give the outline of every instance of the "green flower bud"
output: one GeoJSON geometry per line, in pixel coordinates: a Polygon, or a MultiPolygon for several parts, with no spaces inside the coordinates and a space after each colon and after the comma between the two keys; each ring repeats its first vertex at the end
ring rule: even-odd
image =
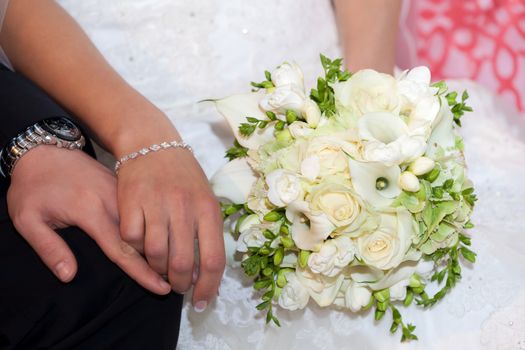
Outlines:
{"type": "Polygon", "coordinates": [[[288,123],[289,124],[290,124],[297,120],[298,118],[297,114],[292,110],[287,110],[286,113],[286,119],[288,123]]]}
{"type": "Polygon", "coordinates": [[[266,221],[273,222],[275,222],[281,219],[282,219],[283,216],[284,215],[279,212],[275,211],[271,211],[265,215],[263,219],[266,221]]]}
{"type": "Polygon", "coordinates": [[[266,267],[263,271],[263,275],[265,276],[269,276],[272,275],[273,271],[274,270],[270,267],[266,267]]]}
{"type": "Polygon", "coordinates": [[[277,249],[273,257],[273,261],[275,266],[279,266],[282,262],[284,257],[284,249],[285,248],[281,247],[277,249]]]}
{"type": "Polygon", "coordinates": [[[376,292],[373,294],[376,299],[379,302],[385,302],[389,300],[390,298],[390,293],[388,288],[381,290],[376,292]]]}
{"type": "Polygon", "coordinates": [[[431,183],[435,181],[439,176],[440,172],[439,168],[436,167],[429,173],[425,175],[425,179],[431,183]]]}
{"type": "Polygon", "coordinates": [[[410,279],[409,282],[409,287],[413,288],[418,288],[422,286],[423,286],[423,282],[422,284],[421,279],[418,274],[413,274],[410,279]]]}
{"type": "Polygon", "coordinates": [[[311,253],[310,251],[302,250],[301,250],[298,257],[299,266],[303,268],[305,268],[306,267],[308,263],[308,259],[311,253]]]}
{"type": "Polygon", "coordinates": [[[293,240],[289,237],[288,236],[286,237],[281,237],[281,243],[282,243],[284,247],[289,249],[293,247],[294,245],[294,244],[293,240]]]}

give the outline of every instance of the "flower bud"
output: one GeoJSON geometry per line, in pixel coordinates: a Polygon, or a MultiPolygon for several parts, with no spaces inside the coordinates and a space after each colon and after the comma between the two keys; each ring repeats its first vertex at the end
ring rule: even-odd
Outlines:
{"type": "Polygon", "coordinates": [[[294,84],[301,87],[303,86],[303,74],[299,66],[295,63],[291,63],[285,62],[276,69],[271,73],[271,79],[276,87],[287,85],[294,84]]]}
{"type": "Polygon", "coordinates": [[[304,104],[303,107],[303,113],[302,111],[303,116],[310,127],[315,128],[318,126],[321,116],[321,112],[318,106],[314,101],[310,99],[306,99],[304,104]]]}
{"type": "Polygon", "coordinates": [[[426,174],[430,172],[435,167],[435,163],[432,159],[423,156],[417,159],[410,165],[409,169],[414,175],[418,176],[426,174]]]}
{"type": "Polygon", "coordinates": [[[420,187],[419,179],[412,173],[407,171],[404,171],[400,176],[398,182],[400,188],[408,192],[415,192],[419,191],[420,187]]]}

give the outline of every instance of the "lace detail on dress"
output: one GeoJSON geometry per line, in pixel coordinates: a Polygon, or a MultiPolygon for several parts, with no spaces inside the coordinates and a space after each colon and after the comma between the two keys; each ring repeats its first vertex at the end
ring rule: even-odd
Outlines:
{"type": "Polygon", "coordinates": [[[520,299],[495,312],[491,317],[484,322],[482,327],[481,342],[486,349],[495,350],[525,350],[525,294],[520,299]]]}

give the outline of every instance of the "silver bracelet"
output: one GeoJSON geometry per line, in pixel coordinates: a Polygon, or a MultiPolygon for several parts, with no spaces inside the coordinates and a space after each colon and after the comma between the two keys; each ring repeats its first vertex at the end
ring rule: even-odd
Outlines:
{"type": "Polygon", "coordinates": [[[134,159],[141,156],[144,156],[151,152],[155,152],[171,148],[182,148],[193,152],[192,148],[184,142],[172,141],[170,142],[163,142],[159,144],[154,144],[146,148],[143,148],[137,151],[124,156],[117,161],[114,168],[117,175],[119,170],[122,165],[130,160],[134,159]]]}

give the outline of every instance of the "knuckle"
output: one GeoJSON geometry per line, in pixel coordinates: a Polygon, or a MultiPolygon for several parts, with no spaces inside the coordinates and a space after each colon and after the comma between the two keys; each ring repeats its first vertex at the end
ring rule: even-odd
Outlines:
{"type": "Polygon", "coordinates": [[[206,195],[201,195],[199,199],[199,204],[202,211],[206,213],[206,215],[210,215],[214,218],[219,216],[220,212],[220,208],[218,200],[215,197],[208,194],[204,194],[206,195]]]}
{"type": "Polygon", "coordinates": [[[201,266],[200,268],[208,272],[213,273],[221,273],[223,272],[225,268],[226,260],[224,255],[213,255],[211,256],[203,257],[201,261],[201,266]]]}
{"type": "Polygon", "coordinates": [[[161,244],[154,243],[150,243],[145,245],[144,250],[147,257],[155,259],[161,258],[165,256],[167,252],[165,247],[161,244]]]}
{"type": "Polygon", "coordinates": [[[170,270],[171,270],[177,274],[183,274],[190,273],[193,269],[193,263],[190,258],[185,258],[179,257],[181,258],[175,258],[170,261],[169,266],[170,270]]]}
{"type": "Polygon", "coordinates": [[[35,216],[34,211],[30,208],[20,208],[20,209],[13,213],[12,213],[11,217],[13,224],[18,231],[22,231],[26,230],[35,219],[35,216]]]}

